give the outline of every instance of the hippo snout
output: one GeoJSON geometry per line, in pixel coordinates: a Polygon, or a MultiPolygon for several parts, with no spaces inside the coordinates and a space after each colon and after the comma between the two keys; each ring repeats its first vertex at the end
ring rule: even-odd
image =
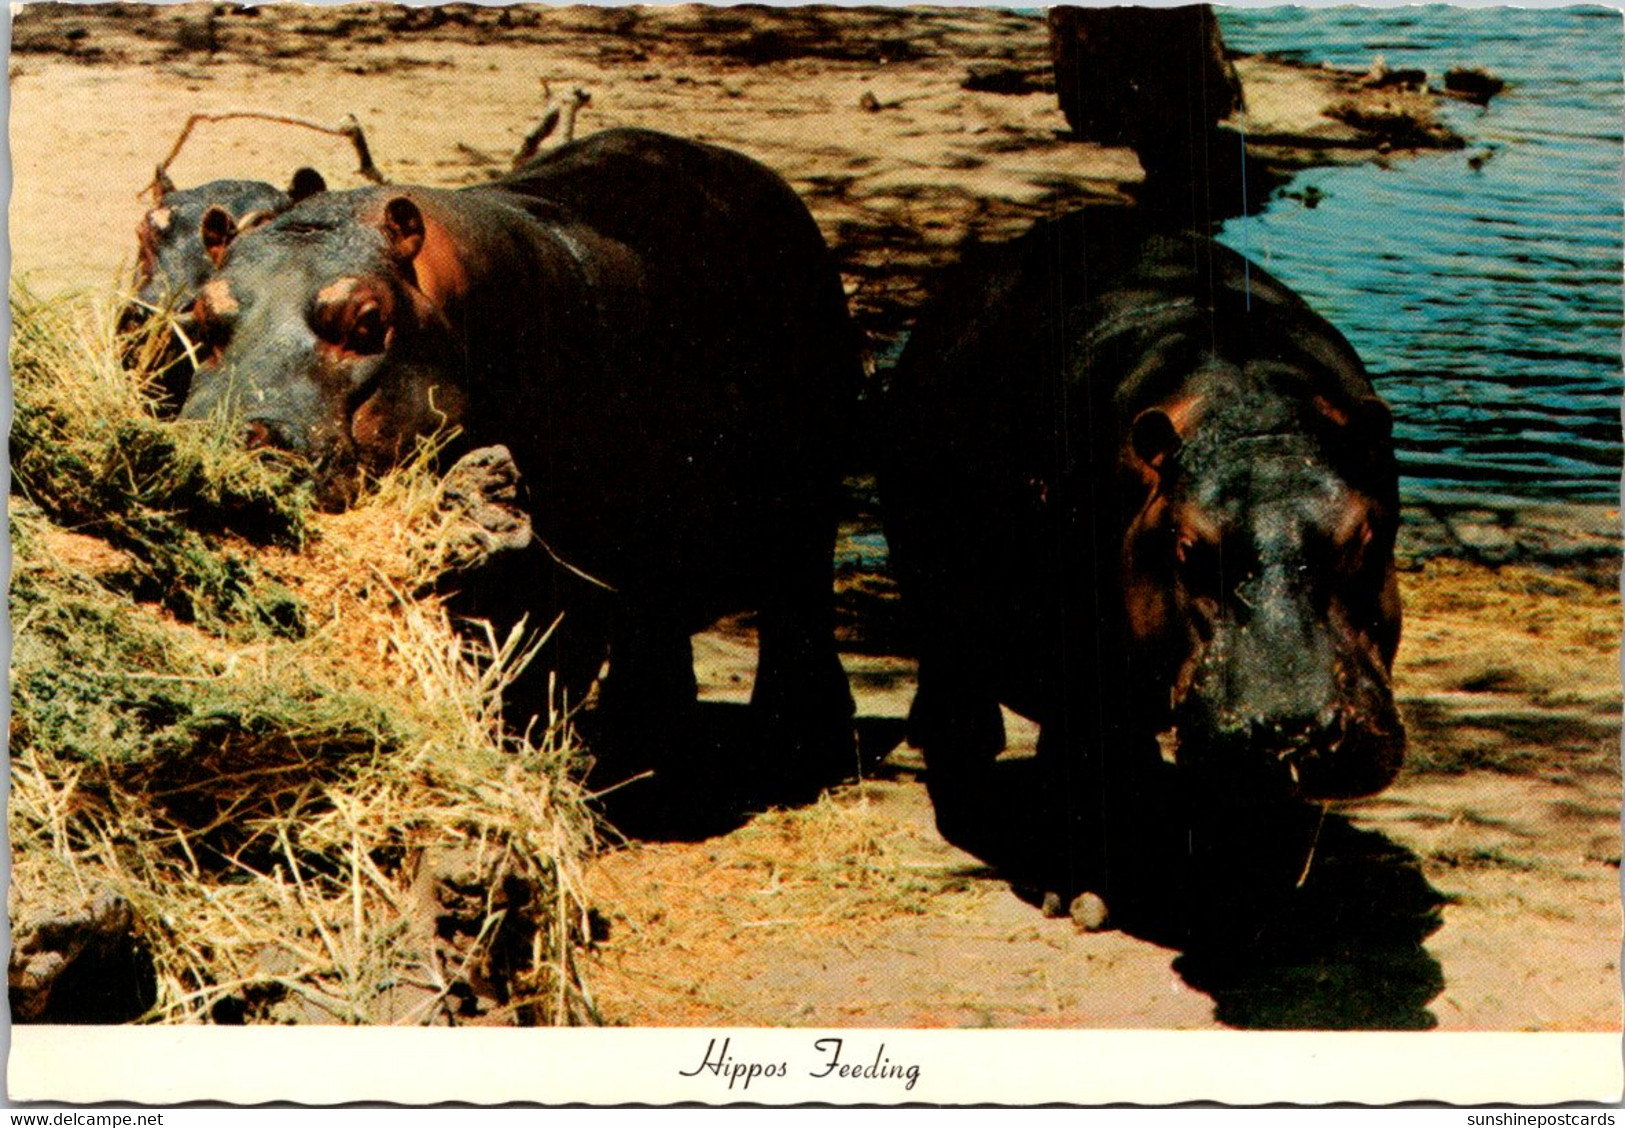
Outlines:
{"type": "Polygon", "coordinates": [[[1292,794],[1314,801],[1358,798],[1378,792],[1391,782],[1402,763],[1404,746],[1402,726],[1390,709],[1383,717],[1366,716],[1353,707],[1331,707],[1312,718],[1270,719],[1256,718],[1250,724],[1245,744],[1250,754],[1268,763],[1272,757],[1279,769],[1284,769],[1292,794]]]}
{"type": "Polygon", "coordinates": [[[1376,794],[1393,781],[1403,761],[1405,742],[1403,727],[1390,699],[1370,709],[1347,703],[1328,706],[1311,715],[1267,716],[1214,708],[1212,698],[1194,694],[1176,714],[1176,724],[1159,738],[1165,754],[1185,772],[1203,779],[1206,787],[1259,798],[1288,796],[1315,801],[1350,799],[1376,794]]]}

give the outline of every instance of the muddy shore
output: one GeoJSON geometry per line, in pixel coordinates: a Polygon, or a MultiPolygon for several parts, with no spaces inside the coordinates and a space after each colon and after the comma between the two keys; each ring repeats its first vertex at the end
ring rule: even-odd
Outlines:
{"type": "MultiPolygon", "coordinates": [[[[1300,911],[1310,942],[1254,968],[1206,967],[1119,932],[1080,936],[1066,920],[1048,920],[934,832],[917,754],[898,741],[913,682],[888,583],[870,566],[874,516],[857,487],[842,579],[843,645],[869,747],[862,780],[795,811],[748,810],[701,840],[635,844],[602,859],[591,879],[611,927],[590,968],[603,1018],[621,1024],[1209,1026],[1610,1030],[1619,1028],[1618,510],[1601,506],[1412,507],[1402,542],[1407,623],[1398,676],[1413,752],[1404,776],[1382,796],[1342,809],[1330,859],[1300,911]]],[[[1037,218],[1086,204],[1131,206],[1143,177],[1133,152],[1072,141],[1051,88],[1043,22],[1017,13],[958,9],[566,9],[38,6],[16,16],[11,61],[14,273],[37,291],[109,291],[131,258],[140,192],[191,112],[256,108],[331,123],[356,113],[384,172],[397,182],[466,185],[498,173],[541,113],[542,87],[590,91],[581,131],[635,124],[737,147],[785,175],[808,203],[839,257],[851,304],[883,368],[940,271],[972,240],[1008,239],[1037,218]],[[1000,92],[966,87],[992,68],[1015,77],[1000,92]]],[[[1254,159],[1283,170],[1323,161],[1466,160],[1445,139],[1419,157],[1393,123],[1430,121],[1434,95],[1366,84],[1364,75],[1241,57],[1254,159]]],[[[359,185],[347,145],[300,130],[236,121],[203,128],[170,170],[182,186],[229,174],[283,181],[300,164],[318,164],[336,188],[359,185]]],[[[748,698],[755,640],[748,620],[727,622],[696,640],[704,698],[720,707],[748,698]]],[[[1010,717],[1013,755],[1031,752],[1032,728],[1010,717]]]]}

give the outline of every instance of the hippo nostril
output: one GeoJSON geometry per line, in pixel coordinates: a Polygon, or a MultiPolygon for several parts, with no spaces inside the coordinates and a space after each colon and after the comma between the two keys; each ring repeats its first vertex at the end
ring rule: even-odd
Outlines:
{"type": "Polygon", "coordinates": [[[252,450],[265,448],[287,450],[292,446],[284,430],[275,423],[265,420],[250,420],[243,426],[242,441],[245,447],[252,450]]]}

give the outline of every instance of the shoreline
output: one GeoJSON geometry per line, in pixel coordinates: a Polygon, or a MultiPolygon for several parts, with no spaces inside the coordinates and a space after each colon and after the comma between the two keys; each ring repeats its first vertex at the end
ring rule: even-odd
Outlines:
{"type": "Polygon", "coordinates": [[[1600,586],[1615,587],[1619,583],[1621,568],[1621,519],[1618,505],[1507,500],[1504,505],[1472,500],[1416,500],[1402,500],[1397,562],[1402,570],[1414,570],[1434,558],[1456,558],[1494,569],[1509,564],[1530,565],[1569,574],[1600,586]]]}
{"type": "MultiPolygon", "coordinates": [[[[1084,206],[1131,206],[1144,178],[1133,150],[1073,140],[1056,92],[1043,16],[987,9],[482,8],[464,4],[420,11],[380,5],[240,9],[193,3],[153,8],[137,5],[30,5],[18,16],[12,59],[14,187],[12,233],[15,276],[51,290],[104,286],[135,251],[130,231],[143,206],[135,197],[189,113],[256,106],[321,120],[357,112],[379,164],[393,181],[454,186],[478,183],[499,171],[540,112],[543,78],[557,97],[576,84],[594,95],[580,117],[582,131],[633,125],[659,127],[739,149],[776,169],[799,191],[832,246],[877,376],[892,363],[940,271],[958,261],[968,244],[1012,239],[1038,219],[1084,206]],[[438,104],[481,107],[455,121],[424,110],[438,104]]],[[[1282,183],[1304,167],[1415,159],[1463,143],[1437,125],[1439,107],[1457,97],[1373,65],[1367,72],[1231,52],[1248,105],[1222,127],[1246,136],[1250,174],[1282,183]]],[[[1413,562],[1447,554],[1491,564],[1527,562],[1606,576],[1621,556],[1618,504],[1468,496],[1405,498],[1400,556],[1413,562]]],[[[347,146],[294,130],[237,123],[206,127],[187,144],[172,170],[181,185],[226,175],[285,180],[292,167],[315,162],[337,189],[358,185],[347,146]]],[[[862,418],[855,451],[875,441],[874,422],[862,418]]],[[[860,484],[848,512],[874,509],[860,484]]]]}
{"type": "MultiPolygon", "coordinates": [[[[1461,498],[1402,498],[1395,565],[1403,572],[1420,571],[1431,559],[1456,559],[1494,570],[1506,565],[1525,565],[1558,572],[1597,586],[1612,588],[1620,584],[1624,534],[1620,506],[1596,502],[1546,501],[1505,497],[1461,498]]],[[[847,480],[848,506],[837,543],[837,568],[851,575],[875,577],[885,574],[887,555],[872,477],[854,477],[847,480]]]]}

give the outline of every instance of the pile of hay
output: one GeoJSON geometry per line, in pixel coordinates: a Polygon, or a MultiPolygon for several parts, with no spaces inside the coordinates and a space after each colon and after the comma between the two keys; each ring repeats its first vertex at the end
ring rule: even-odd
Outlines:
{"type": "Polygon", "coordinates": [[[545,717],[520,737],[503,729],[502,691],[541,643],[534,633],[458,633],[430,587],[457,549],[460,517],[441,508],[436,480],[420,464],[396,473],[349,513],[315,514],[299,467],[244,450],[213,428],[158,420],[144,364],[121,365],[109,310],[13,298],[12,689],[10,826],[13,1014],[21,1021],[452,1023],[574,1023],[596,1018],[574,955],[589,940],[594,918],[578,893],[580,864],[596,844],[593,819],[577,782],[579,750],[562,719],[545,717]]]}

